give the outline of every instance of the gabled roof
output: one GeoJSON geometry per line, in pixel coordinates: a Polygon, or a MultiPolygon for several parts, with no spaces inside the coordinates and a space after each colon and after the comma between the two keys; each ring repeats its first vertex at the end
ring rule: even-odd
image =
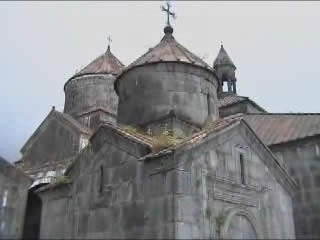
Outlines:
{"type": "Polygon", "coordinates": [[[54,110],[55,115],[56,113],[57,118],[60,118],[65,120],[72,124],[75,127],[82,133],[87,134],[85,135],[90,135],[92,134],[92,130],[89,128],[81,124],[70,115],[66,113],[62,113],[58,111],[54,110]]]}
{"type": "Polygon", "coordinates": [[[109,45],[108,48],[106,52],[98,57],[89,64],[84,68],[73,76],[71,79],[77,77],[84,75],[91,74],[111,74],[115,75],[119,74],[124,67],[124,65],[118,58],[113,55],[110,49],[109,45]]]}
{"type": "Polygon", "coordinates": [[[235,95],[228,95],[218,98],[218,107],[220,108],[227,107],[234,104],[240,103],[246,101],[248,101],[253,105],[263,112],[266,112],[266,110],[264,109],[255,102],[248,97],[235,95]]]}
{"type": "Polygon", "coordinates": [[[302,139],[313,136],[320,135],[320,113],[259,113],[255,114],[250,114],[243,116],[246,121],[259,137],[266,145],[272,145],[284,143],[302,139]]]}
{"type": "Polygon", "coordinates": [[[23,153],[31,146],[34,141],[35,138],[44,130],[46,122],[51,118],[53,118],[53,117],[59,120],[68,122],[71,126],[78,130],[79,132],[89,136],[90,135],[92,134],[92,130],[80,124],[79,122],[72,118],[72,116],[66,113],[62,113],[58,111],[56,111],[54,107],[52,109],[47,116],[42,122],[36,130],[27,141],[21,149],[20,152],[23,153]]]}
{"type": "Polygon", "coordinates": [[[99,132],[101,128],[107,128],[115,130],[117,133],[126,138],[137,143],[142,144],[146,146],[151,148],[152,146],[152,137],[144,134],[142,134],[134,130],[132,130],[128,127],[123,127],[117,124],[112,124],[108,122],[104,122],[104,123],[100,125],[93,135],[92,135],[90,139],[94,138],[95,135],[99,132]]]}
{"type": "Polygon", "coordinates": [[[292,194],[297,186],[296,182],[291,178],[285,170],[280,164],[275,156],[271,151],[259,138],[251,128],[243,117],[243,114],[236,114],[222,119],[217,120],[213,122],[204,130],[196,133],[179,144],[167,148],[156,153],[152,153],[145,156],[139,159],[141,161],[159,157],[166,155],[173,154],[179,150],[184,151],[192,149],[194,147],[202,144],[206,141],[212,139],[216,137],[221,133],[228,131],[233,128],[240,125],[246,129],[247,129],[249,134],[256,140],[253,144],[256,145],[252,148],[257,148],[264,152],[268,156],[270,163],[271,168],[276,169],[275,177],[278,178],[283,185],[292,194]]]}
{"type": "Polygon", "coordinates": [[[175,40],[172,34],[173,30],[171,26],[168,26],[164,29],[165,35],[159,43],[155,47],[151,48],[143,55],[136,60],[127,67],[124,71],[126,71],[134,67],[152,63],[163,62],[180,62],[187,63],[213,70],[209,65],[200,58],[191,52],[175,40]]]}
{"type": "Polygon", "coordinates": [[[227,53],[222,44],[219,51],[219,52],[215,60],[214,61],[213,66],[216,67],[214,66],[225,65],[230,65],[234,67],[235,68],[236,68],[233,62],[227,53]]]}

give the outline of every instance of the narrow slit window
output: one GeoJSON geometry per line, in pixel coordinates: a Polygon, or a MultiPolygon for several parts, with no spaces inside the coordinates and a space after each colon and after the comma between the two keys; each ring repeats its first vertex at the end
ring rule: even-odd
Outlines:
{"type": "Polygon", "coordinates": [[[212,114],[211,113],[211,111],[210,108],[211,110],[210,105],[210,96],[208,92],[207,95],[207,103],[208,115],[212,114]]]}
{"type": "Polygon", "coordinates": [[[99,189],[99,193],[102,193],[103,191],[103,185],[104,173],[103,166],[100,166],[100,176],[99,189]]]}
{"type": "Polygon", "coordinates": [[[244,158],[243,154],[240,153],[240,170],[241,184],[245,184],[245,173],[244,162],[244,158]]]}

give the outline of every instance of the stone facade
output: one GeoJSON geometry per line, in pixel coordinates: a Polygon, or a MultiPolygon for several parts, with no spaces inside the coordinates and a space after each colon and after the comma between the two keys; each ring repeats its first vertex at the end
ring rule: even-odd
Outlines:
{"type": "Polygon", "coordinates": [[[23,235],[23,229],[25,216],[25,212],[28,192],[28,187],[32,184],[32,179],[30,178],[18,169],[0,157],[0,239],[12,239],[21,238],[23,235]]]}
{"type": "Polygon", "coordinates": [[[312,139],[271,147],[272,151],[274,152],[287,168],[290,174],[299,184],[299,189],[294,196],[293,203],[297,238],[305,239],[308,238],[316,238],[320,237],[320,231],[318,225],[320,221],[320,208],[319,204],[320,196],[320,141],[317,137],[312,139]]]}
{"type": "Polygon", "coordinates": [[[275,162],[276,160],[243,124],[238,124],[233,128],[218,135],[209,135],[208,139],[193,147],[188,145],[172,153],[157,157],[144,157],[150,150],[148,145],[135,142],[118,135],[115,130],[105,126],[92,138],[90,148],[80,154],[77,160],[70,168],[67,173],[74,181],[72,185],[67,184],[38,190],[44,204],[41,225],[41,238],[57,237],[62,238],[193,238],[249,237],[274,238],[294,238],[294,229],[291,197],[294,187],[287,182],[288,177],[275,162]],[[234,221],[240,221],[236,218],[245,218],[249,227],[244,233],[234,221]],[[243,153],[245,170],[241,174],[240,157],[243,153]],[[55,216],[54,222],[50,216],[55,216]]]}
{"type": "Polygon", "coordinates": [[[71,115],[85,126],[94,129],[98,127],[101,122],[106,118],[111,122],[116,122],[118,98],[113,88],[115,77],[111,74],[95,74],[93,75],[86,75],[73,78],[68,81],[65,86],[65,105],[64,112],[71,115]]]}
{"type": "Polygon", "coordinates": [[[217,107],[217,90],[218,82],[212,72],[202,68],[183,63],[157,63],[131,69],[127,72],[119,76],[115,84],[118,92],[119,98],[118,114],[117,119],[118,123],[145,127],[149,122],[153,122],[169,115],[172,110],[178,118],[186,120],[194,125],[199,127],[203,125],[209,116],[213,121],[219,117],[219,113],[217,107]],[[138,115],[133,113],[139,112],[138,115]]]}

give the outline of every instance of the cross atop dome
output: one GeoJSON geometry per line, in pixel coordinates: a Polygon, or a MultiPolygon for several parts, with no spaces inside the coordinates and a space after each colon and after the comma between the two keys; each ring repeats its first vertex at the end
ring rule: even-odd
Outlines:
{"type": "Polygon", "coordinates": [[[174,12],[172,11],[170,11],[171,5],[169,1],[166,1],[166,6],[168,7],[161,6],[161,10],[165,12],[166,12],[167,16],[167,24],[165,28],[164,27],[164,32],[165,34],[169,33],[171,34],[173,33],[173,29],[170,23],[170,15],[174,20],[176,17],[176,16],[174,12]]]}
{"type": "Polygon", "coordinates": [[[108,42],[108,49],[110,52],[110,47],[112,40],[110,35],[109,34],[107,38],[108,42]]]}

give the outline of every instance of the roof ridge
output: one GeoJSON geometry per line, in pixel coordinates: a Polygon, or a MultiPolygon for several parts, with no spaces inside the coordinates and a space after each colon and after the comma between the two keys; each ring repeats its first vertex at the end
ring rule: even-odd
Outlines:
{"type": "MultiPolygon", "coordinates": [[[[123,128],[117,124],[112,124],[108,122],[103,122],[100,126],[96,131],[97,132],[100,127],[109,127],[115,130],[119,133],[125,137],[129,138],[129,137],[133,140],[137,142],[142,143],[151,147],[152,143],[152,139],[147,136],[140,133],[133,133],[123,128]]],[[[91,136],[93,137],[95,134],[95,133],[91,136]]]]}
{"type": "Polygon", "coordinates": [[[89,128],[83,125],[75,119],[69,114],[67,113],[63,113],[56,110],[54,110],[54,113],[57,114],[62,117],[84,133],[88,134],[89,136],[92,132],[93,131],[89,128]]]}

